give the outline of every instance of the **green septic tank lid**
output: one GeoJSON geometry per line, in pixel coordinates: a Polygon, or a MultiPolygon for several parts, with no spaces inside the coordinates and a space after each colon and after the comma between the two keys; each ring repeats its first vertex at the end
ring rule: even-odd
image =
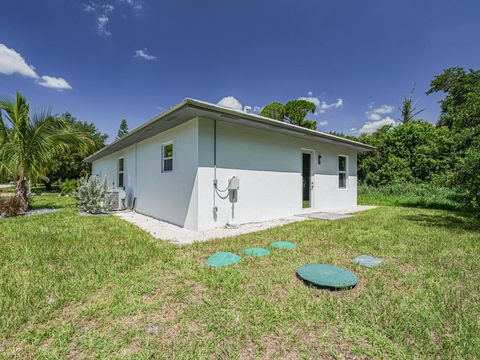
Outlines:
{"type": "Polygon", "coordinates": [[[241,259],[241,257],[233,253],[229,252],[217,252],[206,259],[205,263],[210,266],[221,268],[238,263],[241,259]]]}
{"type": "Polygon", "coordinates": [[[297,274],[301,279],[310,284],[319,287],[335,289],[346,289],[353,288],[358,282],[357,276],[352,272],[348,270],[330,265],[322,264],[308,264],[302,266],[297,269],[297,274]]]}
{"type": "Polygon", "coordinates": [[[266,256],[271,254],[272,253],[268,250],[263,248],[258,248],[252,247],[254,248],[248,248],[244,250],[243,251],[244,254],[251,256],[266,256]]]}
{"type": "Polygon", "coordinates": [[[296,247],[296,244],[291,242],[285,241],[279,241],[268,244],[271,247],[281,249],[292,249],[296,247]]]}

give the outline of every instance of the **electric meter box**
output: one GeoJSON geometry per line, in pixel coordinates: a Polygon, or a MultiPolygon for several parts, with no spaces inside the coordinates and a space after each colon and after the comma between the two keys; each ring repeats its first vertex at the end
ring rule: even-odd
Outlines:
{"type": "Polygon", "coordinates": [[[235,176],[230,179],[228,187],[228,190],[238,190],[239,188],[239,178],[235,176]]]}

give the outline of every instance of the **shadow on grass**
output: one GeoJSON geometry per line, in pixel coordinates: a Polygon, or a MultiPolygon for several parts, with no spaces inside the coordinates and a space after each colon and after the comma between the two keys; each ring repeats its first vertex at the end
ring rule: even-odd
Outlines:
{"type": "Polygon", "coordinates": [[[457,212],[452,214],[422,214],[403,216],[404,219],[422,224],[422,225],[434,227],[443,227],[454,230],[458,230],[472,232],[480,232],[480,218],[474,214],[461,212],[457,212]]]}

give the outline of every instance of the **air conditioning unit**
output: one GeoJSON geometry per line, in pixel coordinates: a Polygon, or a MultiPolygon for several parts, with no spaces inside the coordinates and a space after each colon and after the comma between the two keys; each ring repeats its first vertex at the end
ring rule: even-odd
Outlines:
{"type": "Polygon", "coordinates": [[[117,188],[115,189],[110,189],[105,196],[105,199],[106,207],[111,210],[116,211],[120,211],[125,209],[126,191],[121,188],[117,188]]]}

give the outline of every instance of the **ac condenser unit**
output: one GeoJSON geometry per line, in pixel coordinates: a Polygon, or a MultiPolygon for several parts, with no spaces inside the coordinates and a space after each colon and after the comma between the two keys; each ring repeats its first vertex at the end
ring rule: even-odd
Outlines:
{"type": "Polygon", "coordinates": [[[123,189],[119,188],[117,189],[112,189],[108,191],[105,197],[106,207],[111,210],[116,211],[124,210],[126,207],[125,205],[126,193],[123,189]]]}

